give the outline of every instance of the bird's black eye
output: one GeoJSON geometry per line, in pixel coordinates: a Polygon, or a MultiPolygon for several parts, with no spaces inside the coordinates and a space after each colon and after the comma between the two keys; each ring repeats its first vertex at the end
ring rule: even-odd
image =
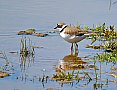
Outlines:
{"type": "Polygon", "coordinates": [[[62,25],[58,25],[57,23],[57,27],[60,28],[62,28],[62,25]]]}

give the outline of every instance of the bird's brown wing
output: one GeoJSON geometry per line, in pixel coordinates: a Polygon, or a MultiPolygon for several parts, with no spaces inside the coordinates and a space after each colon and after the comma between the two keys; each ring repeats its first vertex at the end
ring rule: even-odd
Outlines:
{"type": "Polygon", "coordinates": [[[73,35],[81,36],[89,32],[86,31],[81,29],[77,29],[76,27],[69,27],[71,26],[65,28],[65,32],[63,33],[73,35]]]}

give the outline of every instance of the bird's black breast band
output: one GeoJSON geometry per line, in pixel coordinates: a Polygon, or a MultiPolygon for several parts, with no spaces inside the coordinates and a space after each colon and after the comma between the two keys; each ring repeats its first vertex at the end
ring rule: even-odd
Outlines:
{"type": "Polygon", "coordinates": [[[67,26],[67,25],[59,32],[61,33],[67,26]]]}

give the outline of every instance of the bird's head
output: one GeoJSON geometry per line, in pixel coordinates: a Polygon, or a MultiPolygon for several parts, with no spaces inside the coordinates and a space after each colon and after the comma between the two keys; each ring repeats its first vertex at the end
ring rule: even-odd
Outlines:
{"type": "Polygon", "coordinates": [[[63,29],[67,26],[66,24],[62,22],[63,23],[58,23],[56,27],[53,29],[58,29],[60,32],[64,30],[63,29]]]}

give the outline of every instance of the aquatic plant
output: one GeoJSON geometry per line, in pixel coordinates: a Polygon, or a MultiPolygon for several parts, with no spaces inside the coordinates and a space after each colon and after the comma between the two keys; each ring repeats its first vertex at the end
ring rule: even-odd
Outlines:
{"type": "Polygon", "coordinates": [[[2,57],[0,58],[2,58],[6,61],[5,62],[3,66],[0,66],[0,70],[1,69],[0,71],[5,71],[9,71],[10,73],[14,70],[12,62],[8,59],[6,53],[4,52],[1,53],[2,57]]]}
{"type": "Polygon", "coordinates": [[[20,31],[19,30],[18,35],[33,35],[31,34],[35,33],[36,30],[34,29],[28,29],[26,30],[20,31]]]}
{"type": "Polygon", "coordinates": [[[28,42],[26,37],[22,37],[21,41],[20,54],[26,57],[26,56],[30,55],[34,55],[34,49],[31,44],[31,42],[30,38],[28,42]]]}
{"type": "Polygon", "coordinates": [[[37,30],[33,29],[28,29],[24,31],[27,33],[30,34],[36,33],[34,32],[37,30]]]}
{"type": "Polygon", "coordinates": [[[95,58],[99,61],[104,62],[104,61],[116,63],[117,61],[117,52],[110,53],[104,52],[106,53],[98,54],[95,58]]]}
{"type": "Polygon", "coordinates": [[[63,83],[71,83],[75,80],[78,80],[79,83],[79,80],[85,80],[83,79],[88,80],[89,83],[92,79],[89,74],[88,72],[84,72],[83,70],[82,74],[84,75],[83,77],[79,75],[82,73],[78,72],[80,71],[76,72],[74,70],[71,72],[62,72],[58,74],[53,74],[53,77],[50,79],[57,81],[59,81],[63,83]]]}
{"type": "Polygon", "coordinates": [[[92,39],[92,41],[100,40],[101,41],[109,41],[117,38],[117,32],[114,26],[107,27],[105,23],[99,26],[97,24],[97,26],[92,28],[92,30],[91,28],[92,32],[96,33],[94,34],[93,34],[88,38],[91,39],[92,39]]]}
{"type": "Polygon", "coordinates": [[[20,32],[19,30],[18,35],[33,35],[39,37],[44,37],[48,35],[48,34],[41,33],[37,33],[35,29],[29,29],[21,31],[20,32]]]}
{"type": "Polygon", "coordinates": [[[116,41],[117,37],[117,32],[114,26],[107,27],[105,23],[100,26],[93,27],[91,30],[92,30],[92,32],[96,33],[94,34],[93,34],[87,38],[92,40],[92,41],[91,45],[88,45],[87,48],[100,49],[105,49],[105,51],[116,51],[117,49],[117,39],[116,41]],[[99,45],[94,45],[96,46],[92,45],[94,42],[98,41],[100,42],[99,45]]]}
{"type": "Polygon", "coordinates": [[[73,70],[72,73],[68,72],[67,73],[63,72],[60,73],[62,74],[53,74],[52,80],[60,81],[64,82],[68,82],[69,83],[68,81],[72,82],[72,80],[76,80],[80,79],[79,74],[78,76],[79,71],[76,75],[73,70]]]}
{"type": "Polygon", "coordinates": [[[117,51],[117,40],[113,40],[113,41],[106,42],[104,46],[105,50],[107,51],[111,51],[112,52],[117,51]]]}
{"type": "Polygon", "coordinates": [[[44,37],[48,35],[48,34],[39,33],[35,33],[32,35],[39,37],[44,37]]]}
{"type": "Polygon", "coordinates": [[[26,62],[28,61],[28,67],[32,61],[33,63],[34,61],[34,56],[35,58],[34,54],[35,56],[35,52],[34,48],[36,48],[32,46],[32,44],[31,40],[26,38],[27,37],[23,37],[22,36],[21,41],[20,45],[21,43],[20,52],[20,58],[21,62],[20,67],[21,65],[21,70],[25,70],[25,68],[27,64],[26,62]],[[31,62],[30,63],[30,61],[31,61],[31,62]]]}
{"type": "Polygon", "coordinates": [[[1,55],[0,59],[1,57],[4,61],[5,60],[4,64],[0,66],[0,78],[5,78],[3,77],[9,76],[14,73],[14,67],[13,63],[9,60],[5,52],[1,52],[0,55],[1,55]]]}
{"type": "Polygon", "coordinates": [[[102,45],[87,45],[86,48],[90,48],[97,49],[104,49],[104,46],[102,45]]]}

